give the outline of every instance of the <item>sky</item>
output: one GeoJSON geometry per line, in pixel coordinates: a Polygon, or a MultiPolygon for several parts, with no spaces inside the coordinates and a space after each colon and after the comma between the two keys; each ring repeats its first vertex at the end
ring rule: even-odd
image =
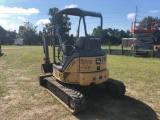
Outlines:
{"type": "Polygon", "coordinates": [[[122,30],[130,30],[131,26],[131,23],[135,21],[135,17],[136,5],[137,7],[137,21],[141,21],[144,17],[151,16],[160,18],[160,0],[0,0],[0,25],[7,30],[14,31],[14,30],[18,31],[20,25],[24,25],[25,22],[29,22],[33,24],[34,26],[38,26],[36,30],[42,30],[45,24],[49,22],[49,18],[52,17],[48,15],[49,8],[53,8],[56,7],[60,9],[75,7],[90,11],[99,12],[102,14],[103,18],[103,29],[112,28],[122,30]]]}

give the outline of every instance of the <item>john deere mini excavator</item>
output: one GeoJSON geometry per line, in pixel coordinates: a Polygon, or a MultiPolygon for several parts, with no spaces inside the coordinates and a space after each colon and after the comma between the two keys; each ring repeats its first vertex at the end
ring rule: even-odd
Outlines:
{"type": "Polygon", "coordinates": [[[105,51],[101,47],[102,22],[102,15],[99,13],[87,11],[77,8],[68,8],[60,11],[56,12],[54,20],[55,24],[43,30],[44,53],[45,57],[44,58],[44,63],[41,67],[43,72],[45,75],[39,77],[39,81],[40,85],[46,88],[51,94],[68,108],[72,113],[76,113],[84,110],[86,105],[86,100],[84,94],[81,89],[92,86],[100,86],[105,91],[109,91],[113,93],[118,96],[123,96],[125,93],[125,87],[123,83],[117,80],[109,79],[109,70],[106,66],[106,55],[105,51]],[[62,35],[60,34],[59,27],[57,23],[57,19],[59,15],[67,15],[79,17],[79,21],[76,39],[74,43],[69,41],[72,39],[64,40],[62,35]],[[100,34],[96,36],[92,36],[88,33],[87,29],[87,25],[85,19],[85,18],[88,17],[98,18],[100,22],[100,34]],[[49,52],[48,46],[49,42],[51,43],[53,48],[53,61],[54,62],[50,63],[49,52]],[[83,37],[79,35],[81,25],[83,25],[84,32],[83,37]],[[50,41],[51,38],[51,42],[50,41]]]}

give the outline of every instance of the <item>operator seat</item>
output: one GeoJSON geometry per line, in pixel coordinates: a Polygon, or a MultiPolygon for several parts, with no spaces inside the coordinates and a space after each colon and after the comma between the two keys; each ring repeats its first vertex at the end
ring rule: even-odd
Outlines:
{"type": "Polygon", "coordinates": [[[70,56],[72,55],[74,51],[74,46],[73,48],[74,44],[74,39],[72,34],[70,37],[69,35],[69,39],[63,42],[62,43],[62,49],[63,55],[70,56]]]}
{"type": "Polygon", "coordinates": [[[85,48],[86,37],[79,37],[76,41],[75,46],[76,48],[74,49],[79,50],[84,50],[85,48]]]}

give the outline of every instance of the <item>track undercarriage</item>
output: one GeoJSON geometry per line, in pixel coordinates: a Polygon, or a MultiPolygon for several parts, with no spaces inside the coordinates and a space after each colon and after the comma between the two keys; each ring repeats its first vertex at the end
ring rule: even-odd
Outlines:
{"type": "MultiPolygon", "coordinates": [[[[86,106],[86,100],[84,94],[85,90],[82,89],[85,87],[79,86],[78,87],[73,85],[65,84],[56,80],[54,76],[50,75],[46,76],[43,76],[39,77],[39,84],[45,88],[46,88],[47,91],[52,95],[60,102],[72,113],[74,113],[74,114],[82,111],[85,110],[86,106]]],[[[105,92],[111,93],[112,95],[119,96],[119,97],[124,95],[125,93],[125,87],[123,83],[119,81],[111,79],[110,79],[106,82],[102,84],[94,86],[92,87],[97,87],[101,89],[105,92]]]]}
{"type": "Polygon", "coordinates": [[[70,112],[75,113],[82,111],[85,109],[85,98],[82,93],[77,90],[71,86],[69,85],[67,85],[56,80],[53,76],[47,77],[46,77],[43,76],[39,78],[40,85],[44,87],[59,101],[67,108],[70,112]]]}

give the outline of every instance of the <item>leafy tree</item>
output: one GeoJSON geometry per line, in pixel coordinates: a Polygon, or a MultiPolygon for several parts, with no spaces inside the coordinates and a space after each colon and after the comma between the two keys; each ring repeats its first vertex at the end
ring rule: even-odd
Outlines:
{"type": "Polygon", "coordinates": [[[98,27],[93,29],[92,35],[95,36],[99,36],[100,30],[101,32],[101,27],[99,25],[98,27]]]}
{"type": "Polygon", "coordinates": [[[128,29],[126,32],[124,30],[120,30],[118,33],[117,37],[120,41],[122,38],[130,38],[131,37],[130,32],[128,29]]]}
{"type": "MultiPolygon", "coordinates": [[[[111,43],[112,45],[116,45],[121,44],[121,39],[123,38],[127,38],[131,37],[130,32],[129,30],[125,32],[126,31],[121,30],[120,32],[118,29],[107,28],[109,29],[103,29],[102,32],[102,44],[107,44],[111,43]]],[[[100,30],[100,26],[98,26],[98,27],[93,29],[92,35],[96,35],[95,36],[99,35],[100,30]]]]}
{"type": "Polygon", "coordinates": [[[140,23],[138,27],[148,26],[144,29],[150,29],[151,24],[152,22],[156,22],[156,26],[157,28],[154,33],[153,32],[155,42],[153,43],[158,44],[160,44],[160,19],[157,17],[148,16],[144,18],[143,18],[141,22],[140,20],[140,23]]]}
{"type": "MultiPolygon", "coordinates": [[[[112,29],[112,28],[109,28],[105,30],[105,32],[103,32],[103,39],[105,39],[106,38],[107,41],[106,41],[108,45],[108,43],[111,43],[112,45],[116,45],[121,43],[117,36],[118,36],[119,30],[118,29],[112,29]]],[[[104,31],[104,30],[103,31],[104,31]]]]}
{"type": "Polygon", "coordinates": [[[9,45],[14,44],[14,40],[16,37],[16,32],[14,31],[7,31],[6,38],[6,40],[7,44],[11,44],[9,45]]]}
{"type": "MultiPolygon", "coordinates": [[[[71,27],[71,22],[69,22],[70,18],[68,16],[64,16],[61,14],[59,14],[56,19],[57,19],[57,21],[56,25],[58,25],[60,34],[61,34],[63,41],[67,40],[68,38],[69,40],[69,30],[71,29],[70,25],[71,27]]],[[[48,20],[50,20],[50,24],[46,25],[46,27],[50,26],[55,25],[55,21],[54,18],[57,11],[59,11],[59,9],[55,7],[54,8],[50,8],[49,11],[48,15],[49,15],[52,17],[48,20]]]]}
{"type": "Polygon", "coordinates": [[[6,45],[11,44],[15,43],[14,42],[15,37],[16,39],[16,32],[14,31],[9,31],[5,30],[1,25],[0,28],[0,36],[1,44],[6,44],[4,45],[8,44],[6,45]]]}
{"type": "Polygon", "coordinates": [[[141,22],[140,20],[140,23],[138,27],[143,28],[141,27],[146,27],[143,29],[145,29],[149,30],[152,22],[156,22],[156,25],[159,30],[160,26],[160,19],[158,17],[146,16],[148,17],[144,17],[142,20],[141,22]]]}
{"type": "Polygon", "coordinates": [[[23,26],[19,26],[19,32],[18,36],[23,38],[24,40],[24,44],[28,45],[32,45],[41,44],[41,39],[37,33],[37,29],[36,31],[37,27],[38,26],[33,26],[30,22],[26,22],[23,26]]]}
{"type": "Polygon", "coordinates": [[[1,25],[0,27],[0,36],[1,44],[7,44],[6,41],[6,36],[7,32],[1,25]]]}

